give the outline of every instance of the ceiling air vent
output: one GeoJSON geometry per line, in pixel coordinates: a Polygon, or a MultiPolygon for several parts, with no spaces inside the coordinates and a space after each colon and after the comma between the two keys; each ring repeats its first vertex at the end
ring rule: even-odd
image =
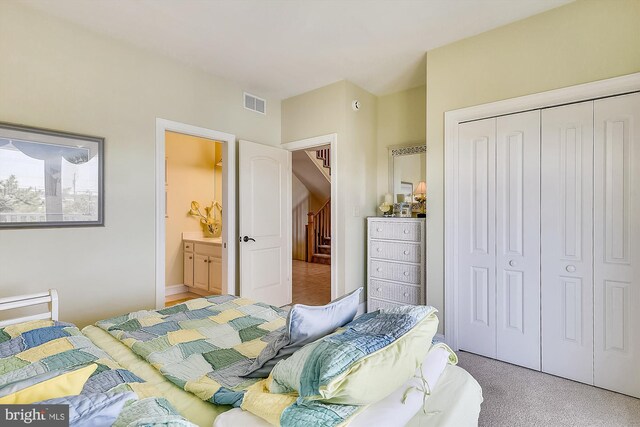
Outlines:
{"type": "Polygon", "coordinates": [[[262,114],[266,114],[266,101],[263,99],[245,92],[244,95],[244,106],[245,108],[262,114]]]}

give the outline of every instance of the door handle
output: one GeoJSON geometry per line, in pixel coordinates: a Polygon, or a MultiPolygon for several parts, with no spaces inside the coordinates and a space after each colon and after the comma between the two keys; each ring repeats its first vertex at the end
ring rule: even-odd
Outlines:
{"type": "Polygon", "coordinates": [[[566,271],[572,273],[576,271],[576,269],[575,265],[569,265],[567,266],[566,267],[566,271]]]}
{"type": "Polygon", "coordinates": [[[240,238],[240,241],[245,242],[251,241],[255,242],[256,240],[247,236],[245,236],[240,238]]]}

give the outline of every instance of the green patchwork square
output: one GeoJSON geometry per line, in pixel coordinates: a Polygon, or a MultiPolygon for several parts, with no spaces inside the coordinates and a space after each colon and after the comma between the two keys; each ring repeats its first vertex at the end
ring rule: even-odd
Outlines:
{"type": "Polygon", "coordinates": [[[7,341],[11,339],[11,336],[4,331],[4,329],[0,329],[0,343],[7,341]]]}
{"type": "Polygon", "coordinates": [[[187,342],[179,344],[178,345],[183,355],[184,360],[193,354],[202,354],[210,352],[218,349],[219,348],[209,343],[204,340],[197,340],[195,341],[187,342]]]}
{"type": "Polygon", "coordinates": [[[136,319],[131,319],[127,321],[120,324],[115,325],[109,328],[109,331],[116,330],[129,331],[134,331],[139,330],[142,326],[138,320],[136,319]]]}
{"type": "Polygon", "coordinates": [[[228,322],[234,329],[239,331],[246,328],[264,323],[266,320],[250,316],[239,317],[228,322]]]}
{"type": "Polygon", "coordinates": [[[169,315],[178,313],[183,312],[188,310],[187,306],[184,304],[180,304],[176,305],[159,310],[157,310],[157,313],[164,315],[169,315]]]}
{"type": "Polygon", "coordinates": [[[150,354],[157,352],[163,351],[167,349],[171,346],[166,336],[162,336],[145,342],[140,341],[135,342],[131,347],[134,352],[144,358],[148,358],[150,354]]]}
{"type": "Polygon", "coordinates": [[[202,355],[207,362],[216,370],[222,369],[225,367],[242,360],[247,358],[234,349],[229,349],[222,349],[216,350],[206,353],[202,355]]]}
{"type": "Polygon", "coordinates": [[[0,375],[8,373],[21,368],[25,366],[30,364],[30,362],[20,359],[14,356],[12,356],[2,359],[2,363],[0,363],[0,375]]]}
{"type": "Polygon", "coordinates": [[[263,336],[269,332],[264,330],[256,326],[252,326],[247,328],[246,328],[239,331],[239,335],[243,343],[244,342],[251,341],[259,338],[263,336]]]}

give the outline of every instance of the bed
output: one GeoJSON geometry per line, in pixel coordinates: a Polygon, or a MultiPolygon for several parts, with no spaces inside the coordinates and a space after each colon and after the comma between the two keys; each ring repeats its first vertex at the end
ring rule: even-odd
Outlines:
{"type": "MultiPolygon", "coordinates": [[[[141,311],[105,321],[84,328],[81,333],[98,348],[103,351],[120,366],[146,382],[157,391],[157,397],[166,400],[179,414],[195,425],[222,427],[241,425],[251,427],[259,427],[271,425],[261,418],[238,407],[214,404],[207,400],[211,391],[204,393],[201,387],[187,387],[179,380],[167,374],[166,365],[140,356],[146,354],[132,337],[143,337],[149,340],[158,339],[158,336],[151,337],[138,333],[141,325],[163,324],[152,319],[159,311],[141,311]],[[112,329],[116,324],[126,324],[127,333],[112,329]]],[[[426,399],[422,393],[406,393],[410,383],[396,390],[386,402],[369,405],[348,421],[350,425],[357,427],[361,425],[376,425],[375,420],[380,420],[380,414],[394,414],[394,420],[403,419],[402,423],[394,425],[421,426],[476,426],[483,395],[478,384],[465,370],[451,364],[441,363],[441,368],[426,399]],[[404,405],[399,402],[406,399],[404,405]]],[[[162,312],[163,319],[169,316],[186,319],[193,315],[192,323],[200,327],[198,311],[208,307],[209,301],[199,298],[180,308],[162,312]]],[[[286,315],[273,308],[276,317],[270,318],[271,314],[259,313],[269,325],[268,329],[276,330],[286,315]]],[[[184,340],[185,332],[175,330],[166,332],[164,326],[159,335],[172,333],[173,339],[184,340]]],[[[256,310],[250,302],[240,299],[238,307],[248,306],[245,310],[256,314],[256,310]]],[[[52,318],[56,310],[53,306],[48,314],[52,318]]],[[[243,347],[251,348],[256,346],[251,344],[243,347]]],[[[427,377],[435,373],[424,372],[427,377]]],[[[428,365],[426,358],[423,366],[428,365]]],[[[435,359],[431,350],[431,359],[435,359]]],[[[0,310],[3,305],[0,299],[0,310]]],[[[264,304],[257,307],[268,307],[264,304]]]]}

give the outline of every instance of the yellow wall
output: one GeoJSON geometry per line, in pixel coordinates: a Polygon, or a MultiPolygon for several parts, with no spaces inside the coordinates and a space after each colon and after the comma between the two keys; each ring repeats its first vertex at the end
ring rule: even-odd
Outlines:
{"type": "Polygon", "coordinates": [[[123,313],[151,307],[155,304],[155,123],[158,117],[235,134],[239,138],[275,145],[281,143],[280,102],[270,98],[267,116],[244,109],[242,105],[243,88],[232,82],[215,77],[199,69],[188,66],[35,11],[16,2],[0,1],[0,120],[105,137],[105,227],[0,231],[0,295],[4,296],[58,288],[60,296],[60,318],[82,325],[123,313]]]}
{"type": "MultiPolygon", "coordinates": [[[[221,144],[211,140],[166,131],[166,152],[168,176],[167,194],[166,249],[165,281],[167,286],[183,284],[183,265],[182,232],[202,232],[203,230],[198,218],[188,215],[191,201],[198,201],[201,206],[209,205],[213,200],[221,202],[221,193],[216,192],[221,186],[219,168],[215,168],[216,160],[216,152],[221,151],[221,144]]],[[[215,210],[216,218],[220,219],[219,211],[215,210]]]]}
{"type": "Polygon", "coordinates": [[[427,197],[428,203],[427,230],[427,261],[428,303],[439,309],[443,321],[444,219],[444,149],[443,134],[444,112],[451,110],[632,73],[640,71],[640,0],[582,0],[432,51],[427,53],[427,197]]]}
{"type": "Polygon", "coordinates": [[[380,203],[388,190],[388,146],[416,143],[425,143],[426,123],[426,89],[424,85],[415,88],[383,96],[378,98],[377,140],[378,184],[377,191],[380,203]]]}
{"type": "Polygon", "coordinates": [[[341,81],[322,88],[303,94],[282,101],[282,129],[283,143],[333,133],[338,133],[337,161],[339,165],[333,176],[338,176],[339,186],[337,253],[338,296],[365,285],[366,216],[375,214],[377,183],[376,136],[377,97],[347,81],[341,81]],[[351,101],[357,98],[361,103],[361,109],[356,112],[351,109],[351,101]]]}

